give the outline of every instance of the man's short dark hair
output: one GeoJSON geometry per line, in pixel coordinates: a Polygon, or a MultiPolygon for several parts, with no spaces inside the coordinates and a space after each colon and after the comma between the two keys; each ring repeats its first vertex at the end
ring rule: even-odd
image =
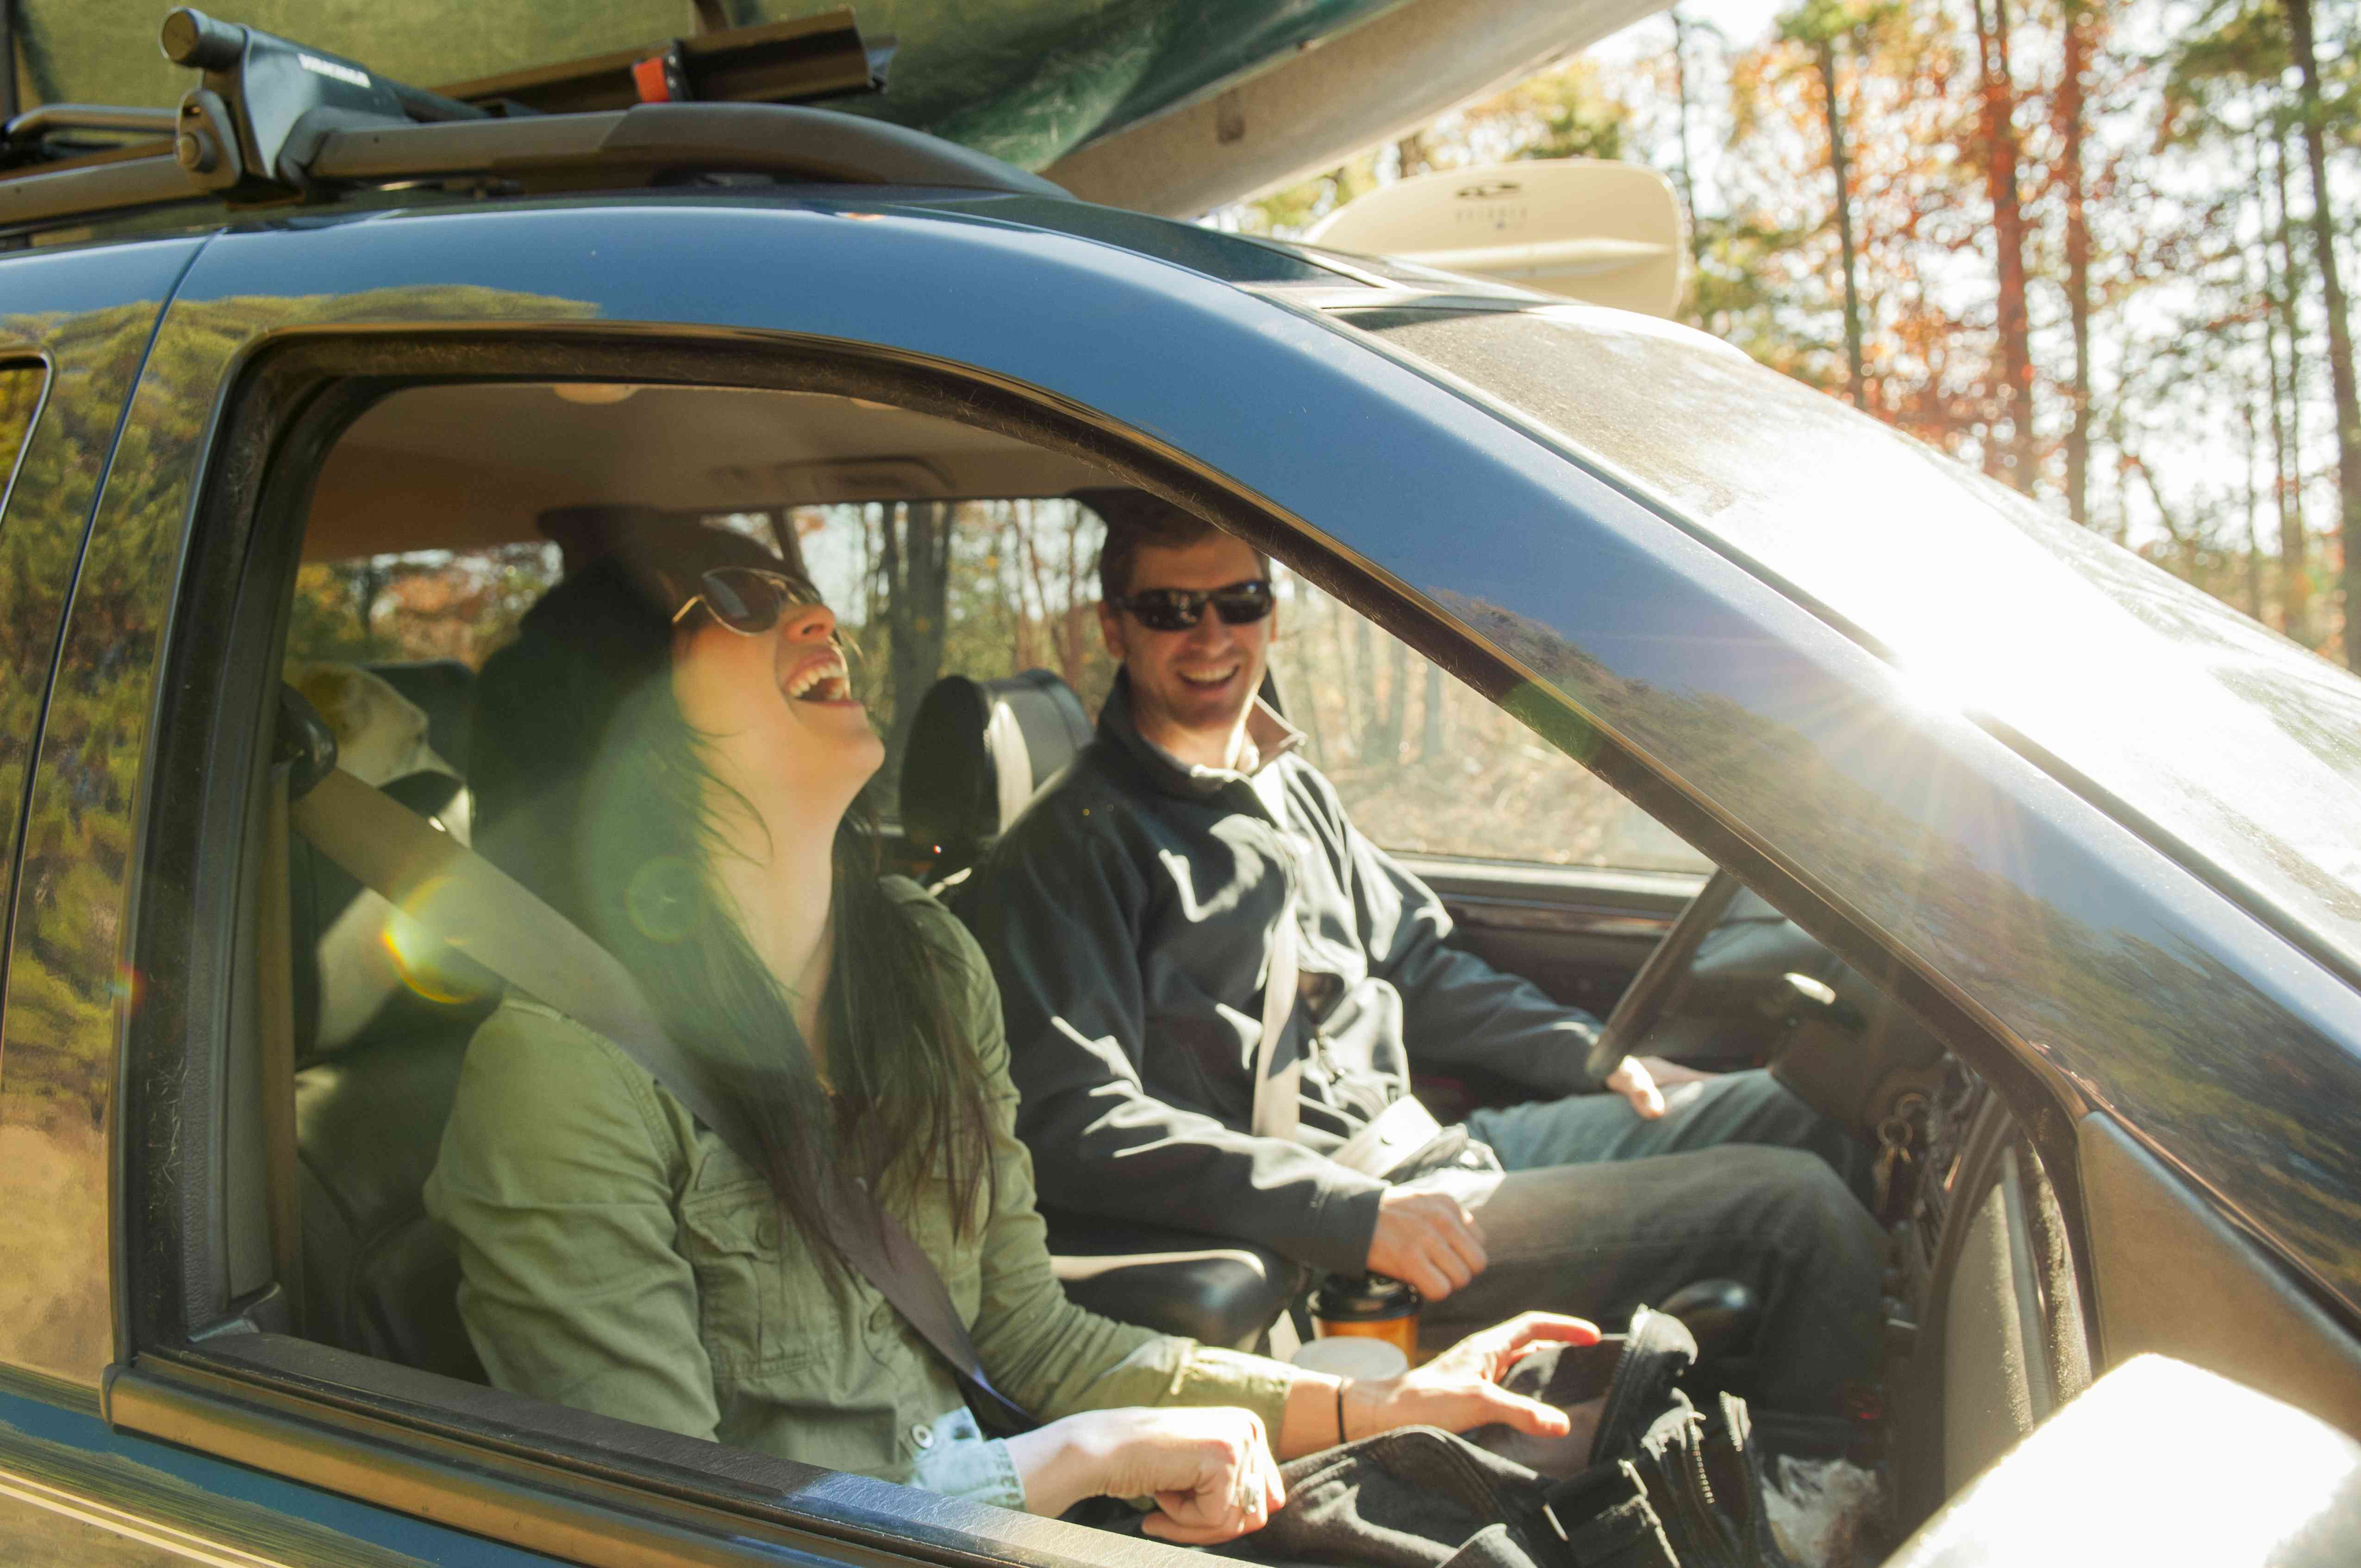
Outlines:
{"type": "MultiPolygon", "coordinates": [[[[1186,549],[1223,531],[1194,514],[1147,492],[1131,488],[1107,487],[1074,490],[1069,496],[1095,512],[1105,523],[1106,538],[1099,555],[1098,574],[1102,598],[1110,603],[1130,593],[1137,556],[1142,548],[1186,549]]],[[[1268,571],[1268,559],[1257,550],[1257,562],[1268,571]]]]}

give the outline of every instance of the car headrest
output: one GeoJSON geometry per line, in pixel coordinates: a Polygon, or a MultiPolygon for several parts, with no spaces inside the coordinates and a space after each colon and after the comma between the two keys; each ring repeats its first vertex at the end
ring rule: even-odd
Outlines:
{"type": "MultiPolygon", "coordinates": [[[[423,816],[434,817],[463,843],[468,839],[468,803],[460,775],[472,729],[475,674],[462,663],[445,660],[368,665],[291,660],[280,725],[281,760],[294,762],[298,796],[318,774],[339,765],[423,816]]],[[[397,1033],[448,1015],[453,999],[410,997],[384,957],[387,907],[298,835],[289,846],[291,938],[294,951],[293,994],[299,1061],[345,1047],[379,1027],[397,1033]]],[[[470,994],[456,1004],[472,1006],[481,1000],[470,994]]]]}
{"type": "Polygon", "coordinates": [[[1007,678],[982,682],[958,674],[942,677],[926,693],[913,719],[900,777],[900,813],[906,842],[958,853],[989,841],[1011,824],[1038,788],[1070,762],[1091,740],[1091,726],[1078,696],[1058,674],[1037,668],[1007,678]]]}
{"type": "Polygon", "coordinates": [[[456,659],[373,663],[366,667],[427,715],[427,742],[461,779],[471,777],[472,739],[476,707],[476,674],[468,665],[456,659]]]}

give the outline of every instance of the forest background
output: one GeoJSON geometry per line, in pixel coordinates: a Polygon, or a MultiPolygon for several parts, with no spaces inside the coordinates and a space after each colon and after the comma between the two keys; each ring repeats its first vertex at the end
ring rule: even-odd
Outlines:
{"type": "Polygon", "coordinates": [[[1598,157],[1643,162],[1669,175],[1689,215],[1693,271],[1679,318],[2031,494],[2347,667],[2360,667],[2361,547],[2361,437],[2347,299],[2361,182],[2361,5],[2341,0],[1695,0],[1316,180],[1214,215],[1224,228],[1298,236],[1343,202],[1408,174],[1522,158],[1598,157]]]}

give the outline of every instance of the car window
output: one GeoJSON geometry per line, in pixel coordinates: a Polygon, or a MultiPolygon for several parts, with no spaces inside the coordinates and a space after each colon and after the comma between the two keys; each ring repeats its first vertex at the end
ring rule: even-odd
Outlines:
{"type": "Polygon", "coordinates": [[[551,543],[523,543],[469,549],[391,552],[343,560],[305,563],[299,570],[291,605],[288,644],[291,656],[308,660],[366,663],[448,659],[479,671],[485,658],[511,639],[525,609],[559,578],[559,550],[551,543]]]}
{"type": "Polygon", "coordinates": [[[918,702],[939,678],[952,674],[987,681],[1046,668],[1076,690],[1087,712],[1095,714],[1114,674],[1095,622],[1096,560],[1105,530],[1094,512],[1071,500],[1051,497],[848,504],[792,509],[785,517],[807,568],[859,651],[851,669],[853,685],[887,741],[887,761],[873,791],[888,819],[896,817],[898,773],[918,702]]]}
{"type": "Polygon", "coordinates": [[[1569,757],[1549,746],[1514,718],[1346,605],[1282,569],[1280,622],[1270,662],[1288,718],[1305,734],[1306,756],[1333,781],[1357,827],[1385,848],[1421,854],[1641,870],[1710,872],[1713,864],[1569,757]]]}
{"type": "MultiPolygon", "coordinates": [[[[525,727],[552,670],[515,646],[526,617],[550,589],[645,534],[731,533],[809,576],[836,615],[855,694],[896,754],[907,745],[920,697],[947,674],[995,677],[1038,666],[1066,675],[1093,705],[1110,678],[1093,615],[1101,522],[1058,493],[1108,479],[1084,462],[928,415],[840,397],[730,388],[479,383],[406,388],[361,411],[321,462],[285,586],[284,675],[335,734],[338,764],[562,904],[575,842],[539,861],[536,822],[568,823],[538,790],[567,787],[532,773],[530,744],[491,726],[525,727]],[[893,498],[893,491],[999,487],[1015,494],[981,499],[893,498]]],[[[452,1158],[446,1128],[462,1116],[461,1063],[474,1074],[500,985],[442,945],[430,922],[361,889],[324,846],[299,831],[284,846],[291,896],[283,927],[257,920],[259,962],[291,973],[288,1045],[257,1044],[258,1058],[291,1060],[294,1155],[305,1173],[299,1255],[249,1264],[301,1277],[295,1332],[336,1349],[519,1390],[610,1415],[618,1410],[525,1376],[467,1332],[451,1237],[425,1215],[428,1173],[452,1158]],[[390,1236],[382,1266],[344,1266],[390,1236]]],[[[721,1392],[722,1426],[694,1407],[634,1416],[796,1461],[880,1468],[882,1457],[784,1412],[866,1394],[818,1363],[837,1326],[818,1314],[807,1343],[764,1310],[743,1321],[696,1320],[644,1353],[734,1375],[731,1357],[776,1359],[763,1394],[721,1392]]],[[[756,1238],[763,1206],[737,1191],[682,1210],[680,1252],[715,1302],[734,1288],[713,1272],[779,1245],[756,1238]]],[[[473,1124],[549,1110],[540,1095],[502,1102],[485,1090],[473,1124]]],[[[808,1295],[777,1265],[744,1288],[808,1295]]],[[[752,564],[735,548],[704,558],[752,564]]]]}
{"type": "MultiPolygon", "coordinates": [[[[1094,620],[1096,556],[1104,528],[1089,510],[1060,498],[875,502],[685,514],[685,520],[772,543],[789,540],[846,631],[853,685],[887,742],[888,759],[872,788],[882,817],[896,819],[899,768],[918,702],[937,680],[952,674],[987,681],[1040,667],[1061,675],[1094,714],[1113,676],[1094,620]]],[[[474,670],[514,636],[523,611],[562,576],[561,550],[545,540],[458,550],[426,549],[307,563],[299,570],[288,642],[291,658],[364,663],[454,660],[474,670]]]]}

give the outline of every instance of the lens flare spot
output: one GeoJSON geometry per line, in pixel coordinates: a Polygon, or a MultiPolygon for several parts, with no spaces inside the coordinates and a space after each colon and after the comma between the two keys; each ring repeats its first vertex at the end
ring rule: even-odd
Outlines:
{"type": "Polygon", "coordinates": [[[686,858],[665,856],[648,861],[631,878],[625,894],[626,909],[635,927],[652,941],[669,945],[683,940],[692,932],[697,917],[700,891],[697,870],[686,858]]]}
{"type": "MultiPolygon", "coordinates": [[[[489,975],[445,943],[424,923],[402,908],[390,912],[379,940],[400,981],[417,997],[440,1005],[465,1005],[489,995],[497,983],[489,975]]],[[[445,887],[445,879],[435,879],[416,889],[409,902],[419,908],[429,906],[445,887]]]]}

